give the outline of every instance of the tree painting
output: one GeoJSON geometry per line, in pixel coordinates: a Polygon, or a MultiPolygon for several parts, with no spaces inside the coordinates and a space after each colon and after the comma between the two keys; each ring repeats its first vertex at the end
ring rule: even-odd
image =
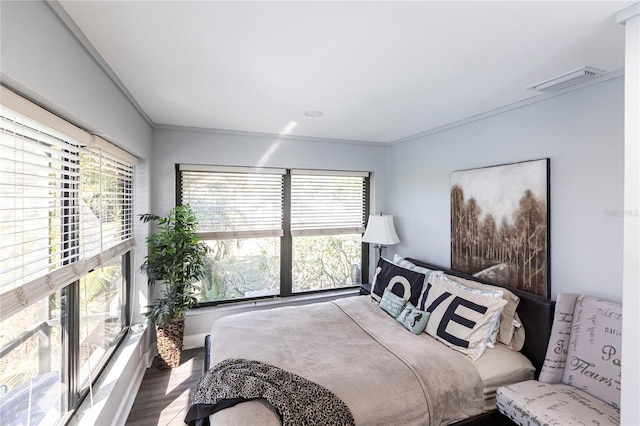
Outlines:
{"type": "Polygon", "coordinates": [[[548,178],[549,159],[532,161],[451,173],[451,268],[491,282],[516,288],[545,297],[550,293],[549,270],[548,178]]]}

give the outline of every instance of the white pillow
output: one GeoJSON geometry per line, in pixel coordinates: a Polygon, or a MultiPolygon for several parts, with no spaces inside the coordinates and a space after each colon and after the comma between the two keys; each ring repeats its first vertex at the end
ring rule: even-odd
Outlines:
{"type": "MultiPolygon", "coordinates": [[[[449,276],[440,271],[436,271],[435,274],[439,274],[443,283],[471,293],[477,294],[493,298],[503,298],[504,292],[501,290],[496,288],[490,289],[483,289],[470,287],[460,282],[457,282],[449,278],[449,276]]],[[[496,342],[500,326],[500,320],[502,311],[500,311],[492,318],[490,327],[488,329],[485,338],[488,347],[493,348],[496,342]]]]}
{"type": "Polygon", "coordinates": [[[493,298],[473,293],[448,285],[440,274],[431,274],[426,287],[420,299],[418,309],[431,313],[425,332],[443,343],[475,360],[481,356],[487,346],[486,338],[495,317],[499,315],[507,302],[501,298],[493,298]]]}
{"type": "Polygon", "coordinates": [[[402,257],[397,254],[394,254],[393,263],[401,267],[420,273],[424,274],[427,278],[434,271],[430,269],[418,266],[412,262],[402,257]]]}
{"type": "Polygon", "coordinates": [[[506,288],[497,286],[479,283],[479,282],[465,279],[451,275],[446,275],[450,279],[466,286],[483,290],[492,290],[499,289],[504,292],[503,298],[507,303],[502,312],[500,319],[500,329],[497,337],[497,341],[510,347],[514,332],[516,330],[513,326],[513,322],[519,302],[519,297],[514,294],[506,288]]]}

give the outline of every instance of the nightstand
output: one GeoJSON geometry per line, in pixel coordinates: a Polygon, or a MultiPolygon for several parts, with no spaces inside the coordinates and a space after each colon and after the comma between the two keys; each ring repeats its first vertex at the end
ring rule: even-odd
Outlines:
{"type": "Polygon", "coordinates": [[[368,283],[365,283],[360,285],[359,294],[362,295],[370,295],[371,291],[372,284],[368,283]]]}

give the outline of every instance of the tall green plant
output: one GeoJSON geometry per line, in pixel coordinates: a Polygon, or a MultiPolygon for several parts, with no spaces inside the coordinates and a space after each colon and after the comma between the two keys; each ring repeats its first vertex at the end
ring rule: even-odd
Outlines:
{"type": "Polygon", "coordinates": [[[148,250],[148,254],[140,270],[147,274],[153,285],[160,280],[165,285],[165,295],[161,298],[155,300],[153,304],[147,306],[148,310],[144,315],[160,326],[169,322],[173,319],[182,317],[196,302],[193,284],[205,276],[206,257],[209,252],[209,247],[200,240],[196,233],[197,220],[189,204],[173,208],[167,217],[162,217],[151,214],[140,215],[140,220],[146,223],[155,222],[158,227],[157,231],[146,239],[148,250]]]}

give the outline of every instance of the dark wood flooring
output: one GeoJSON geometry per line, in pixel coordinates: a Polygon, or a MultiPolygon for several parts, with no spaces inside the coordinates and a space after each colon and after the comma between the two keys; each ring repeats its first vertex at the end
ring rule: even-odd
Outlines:
{"type": "Polygon", "coordinates": [[[197,348],[183,351],[181,364],[178,368],[163,370],[158,369],[157,356],[152,365],[146,372],[128,418],[126,425],[141,426],[161,425],[166,426],[185,425],[184,420],[189,404],[191,392],[202,373],[203,363],[203,348],[197,348]]]}

